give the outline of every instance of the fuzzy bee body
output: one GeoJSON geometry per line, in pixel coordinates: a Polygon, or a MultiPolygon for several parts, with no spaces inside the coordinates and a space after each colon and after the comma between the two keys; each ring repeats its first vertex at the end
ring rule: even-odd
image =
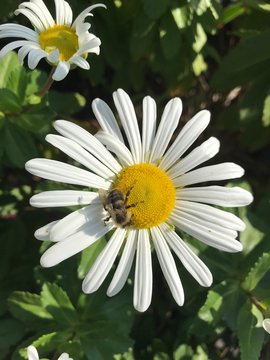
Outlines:
{"type": "Polygon", "coordinates": [[[119,227],[124,228],[132,224],[132,214],[128,210],[128,208],[133,206],[127,206],[127,202],[130,189],[125,197],[122,192],[118,189],[114,189],[107,193],[99,193],[105,210],[108,212],[109,216],[103,220],[105,225],[111,218],[115,225],[119,227]]]}

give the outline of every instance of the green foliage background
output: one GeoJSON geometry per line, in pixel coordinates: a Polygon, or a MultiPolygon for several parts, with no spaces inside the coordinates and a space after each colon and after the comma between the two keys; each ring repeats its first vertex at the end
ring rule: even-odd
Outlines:
{"type": "MultiPolygon", "coordinates": [[[[113,0],[105,2],[108,10],[96,9],[92,21],[93,32],[102,39],[101,56],[90,56],[91,71],[74,69],[64,81],[54,84],[48,95],[41,98],[36,95],[46,80],[50,67],[44,62],[40,62],[39,70],[31,71],[21,66],[15,53],[8,54],[0,63],[0,235],[1,241],[0,282],[0,359],[26,359],[26,347],[32,343],[37,347],[41,357],[56,359],[61,352],[67,352],[76,360],[126,359],[183,360],[230,359],[253,360],[270,358],[269,336],[261,327],[262,318],[270,316],[270,183],[269,179],[270,155],[270,6],[268,1],[258,0],[113,0]],[[171,297],[155,256],[153,254],[154,288],[152,305],[146,313],[140,314],[132,309],[132,278],[121,293],[112,299],[107,299],[105,293],[106,285],[95,294],[86,296],[81,292],[81,280],[106,242],[103,238],[81,254],[51,269],[41,269],[38,258],[48,245],[34,240],[33,233],[37,228],[67,213],[69,209],[33,209],[28,204],[30,195],[43,190],[56,188],[55,184],[33,177],[24,170],[24,162],[35,157],[44,157],[69,161],[65,156],[45,143],[44,137],[51,130],[53,119],[62,118],[74,121],[94,133],[99,129],[89,105],[95,97],[100,97],[112,105],[112,92],[121,86],[131,95],[138,113],[141,114],[141,99],[148,94],[155,98],[160,112],[170,97],[180,95],[184,104],[181,126],[200,109],[207,108],[213,113],[211,125],[200,140],[215,134],[221,141],[221,151],[215,161],[234,161],[246,168],[245,183],[233,183],[251,190],[256,199],[248,209],[233,210],[247,223],[247,229],[239,236],[245,250],[240,254],[228,254],[210,248],[187,236],[183,236],[197,251],[213,273],[214,283],[210,289],[201,288],[177,261],[186,296],[185,305],[180,309],[171,297]]],[[[18,21],[23,25],[25,20],[22,16],[15,18],[11,15],[19,4],[17,0],[1,2],[0,17],[1,23],[18,21]]],[[[90,4],[84,0],[70,2],[76,15],[90,4]]],[[[47,4],[53,11],[53,2],[48,0],[47,4]]],[[[0,47],[8,43],[2,38],[0,47]]]]}

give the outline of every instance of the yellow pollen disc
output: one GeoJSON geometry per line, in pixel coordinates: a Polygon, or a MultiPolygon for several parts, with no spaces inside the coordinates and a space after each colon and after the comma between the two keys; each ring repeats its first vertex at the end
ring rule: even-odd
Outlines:
{"type": "Polygon", "coordinates": [[[75,31],[69,27],[62,25],[54,25],[54,26],[44,31],[39,34],[39,42],[42,49],[49,53],[58,48],[60,55],[60,60],[65,61],[69,60],[79,48],[78,37],[75,31]]]}
{"type": "Polygon", "coordinates": [[[128,210],[132,215],[132,226],[135,228],[149,228],[157,225],[163,222],[167,219],[174,207],[176,198],[176,190],[171,180],[163,170],[149,163],[143,163],[124,168],[119,175],[117,181],[114,183],[113,188],[120,190],[124,196],[130,191],[127,202],[127,206],[132,205],[128,210]]]}

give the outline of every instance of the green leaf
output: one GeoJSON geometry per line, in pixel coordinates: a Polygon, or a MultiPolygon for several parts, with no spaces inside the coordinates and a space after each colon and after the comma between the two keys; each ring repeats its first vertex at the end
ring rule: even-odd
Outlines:
{"type": "Polygon", "coordinates": [[[8,299],[8,303],[9,309],[14,316],[19,319],[25,322],[34,322],[38,319],[53,319],[50,313],[45,310],[41,302],[41,298],[39,295],[26,292],[15,291],[10,295],[8,299]]]}
{"type": "Polygon", "coordinates": [[[0,89],[0,111],[7,112],[18,112],[21,110],[21,106],[18,98],[15,94],[8,89],[0,89]]]}
{"type": "Polygon", "coordinates": [[[14,345],[23,337],[25,329],[23,325],[18,321],[14,319],[2,319],[0,322],[0,353],[5,359],[5,354],[11,345],[14,345]]]}
{"type": "Polygon", "coordinates": [[[44,307],[53,317],[55,321],[64,326],[67,325],[73,325],[77,320],[77,316],[76,311],[67,294],[62,288],[55,284],[45,283],[42,288],[41,297],[41,302],[44,307]]]}
{"type": "Polygon", "coordinates": [[[132,58],[136,61],[139,59],[149,51],[153,45],[153,40],[155,33],[155,22],[146,15],[142,13],[134,19],[132,34],[130,40],[130,51],[132,58]]]}
{"type": "Polygon", "coordinates": [[[169,2],[169,0],[158,0],[160,1],[152,0],[144,0],[143,3],[144,10],[147,15],[152,19],[157,19],[162,16],[165,12],[168,6],[169,2]]]}
{"type": "Polygon", "coordinates": [[[81,256],[81,260],[78,269],[78,275],[80,279],[84,278],[86,274],[89,270],[93,264],[99,254],[106,244],[106,242],[105,237],[103,237],[90,246],[82,252],[81,256]]]}
{"type": "Polygon", "coordinates": [[[214,290],[209,290],[205,304],[202,306],[198,313],[198,317],[204,321],[208,323],[215,323],[220,316],[220,310],[222,305],[223,299],[223,298],[218,292],[213,289],[214,290]]]}
{"type": "Polygon", "coordinates": [[[6,121],[5,124],[5,139],[4,148],[6,155],[9,160],[13,165],[18,167],[23,168],[25,163],[30,159],[38,156],[38,151],[37,153],[36,147],[32,138],[27,132],[15,125],[10,122],[6,121]]]}
{"type": "Polygon", "coordinates": [[[269,263],[270,265],[270,253],[264,253],[258,260],[254,265],[252,269],[249,272],[242,285],[245,290],[247,291],[251,291],[255,288],[266,273],[266,272],[270,270],[269,263]]]}
{"type": "Polygon", "coordinates": [[[188,6],[183,6],[185,7],[180,7],[172,9],[171,12],[173,17],[176,24],[179,29],[184,29],[188,26],[190,26],[192,18],[191,13],[190,7],[188,6]]]}
{"type": "Polygon", "coordinates": [[[207,41],[207,37],[205,32],[201,24],[198,23],[196,27],[195,41],[194,41],[192,46],[194,50],[196,53],[200,53],[203,47],[207,41]]]}
{"type": "Polygon", "coordinates": [[[78,93],[62,93],[52,90],[51,90],[48,95],[48,97],[49,103],[54,112],[55,111],[58,115],[64,115],[62,116],[73,114],[79,111],[86,103],[86,101],[84,97],[78,93]]]}
{"type": "Polygon", "coordinates": [[[264,336],[264,331],[261,325],[263,318],[261,312],[257,309],[255,305],[246,302],[241,309],[237,321],[237,335],[239,340],[239,344],[241,353],[241,360],[258,360],[261,350],[263,344],[264,336]]]}
{"type": "Polygon", "coordinates": [[[173,356],[173,360],[190,360],[192,359],[193,351],[191,346],[186,344],[182,344],[175,350],[173,356]]]}
{"type": "Polygon", "coordinates": [[[244,8],[242,3],[238,3],[227,6],[225,9],[223,15],[222,23],[225,24],[226,24],[232,21],[239,16],[245,13],[245,8],[244,8]]]}
{"type": "MultiPolygon", "coordinates": [[[[63,344],[67,342],[70,337],[70,333],[66,331],[56,331],[58,332],[53,332],[45,334],[39,337],[35,340],[31,341],[31,345],[33,345],[37,350],[39,354],[40,359],[45,357],[52,353],[56,353],[59,352],[59,356],[61,351],[57,351],[63,344]]],[[[19,353],[23,358],[27,359],[26,348],[27,347],[19,349],[19,353]]],[[[27,341],[26,346],[30,345],[29,344],[29,341],[27,341]]]]}
{"type": "Polygon", "coordinates": [[[169,13],[162,17],[160,24],[160,28],[159,30],[161,46],[165,57],[169,59],[174,57],[178,52],[180,48],[181,44],[181,38],[180,33],[171,14],[169,13]]]}
{"type": "Polygon", "coordinates": [[[10,52],[0,60],[0,88],[6,88],[9,80],[10,75],[16,68],[20,68],[21,67],[17,54],[14,52],[10,52]]]}
{"type": "Polygon", "coordinates": [[[268,94],[264,101],[263,111],[262,122],[264,127],[270,126],[270,95],[268,94]]]}

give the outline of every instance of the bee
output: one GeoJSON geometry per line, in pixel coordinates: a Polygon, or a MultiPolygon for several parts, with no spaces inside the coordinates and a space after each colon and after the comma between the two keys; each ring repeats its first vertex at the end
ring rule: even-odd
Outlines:
{"type": "Polygon", "coordinates": [[[127,227],[132,225],[132,220],[133,214],[127,210],[130,208],[135,207],[138,203],[127,205],[128,198],[130,194],[133,187],[133,185],[127,192],[125,196],[120,190],[114,189],[108,192],[99,192],[99,194],[105,210],[108,212],[108,216],[104,220],[105,225],[111,218],[116,226],[123,228],[127,227]]]}

